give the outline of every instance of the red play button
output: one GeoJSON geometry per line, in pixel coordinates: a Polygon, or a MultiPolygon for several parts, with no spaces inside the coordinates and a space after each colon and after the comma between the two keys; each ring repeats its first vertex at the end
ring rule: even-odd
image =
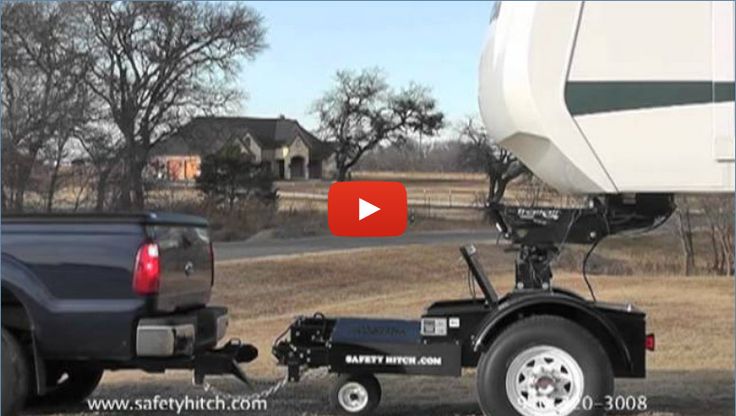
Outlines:
{"type": "Polygon", "coordinates": [[[398,182],[387,182],[367,181],[365,182],[337,182],[330,187],[328,195],[328,223],[331,231],[335,236],[364,237],[399,236],[405,231],[407,224],[407,195],[404,186],[398,182]]]}

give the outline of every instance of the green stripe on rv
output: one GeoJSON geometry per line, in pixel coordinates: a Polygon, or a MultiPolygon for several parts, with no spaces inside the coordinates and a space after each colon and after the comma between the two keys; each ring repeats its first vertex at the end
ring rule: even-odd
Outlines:
{"type": "Polygon", "coordinates": [[[735,97],[734,82],[686,81],[578,81],[571,81],[566,84],[565,93],[565,99],[568,109],[572,115],[580,115],[607,112],[704,103],[734,101],[735,97]]]}

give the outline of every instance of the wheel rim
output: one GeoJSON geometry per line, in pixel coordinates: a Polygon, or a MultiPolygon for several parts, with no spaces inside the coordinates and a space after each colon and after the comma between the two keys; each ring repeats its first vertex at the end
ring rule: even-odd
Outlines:
{"type": "Polygon", "coordinates": [[[368,402],[368,391],[364,386],[356,382],[348,382],[341,387],[338,392],[338,401],[341,407],[347,411],[353,413],[359,412],[367,406],[368,402]]]}
{"type": "Polygon", "coordinates": [[[563,350],[552,346],[536,346],[525,350],[516,356],[510,365],[506,375],[506,390],[509,401],[522,416],[563,416],[568,415],[576,409],[582,398],[584,387],[584,377],[581,367],[573,357],[563,350]]]}

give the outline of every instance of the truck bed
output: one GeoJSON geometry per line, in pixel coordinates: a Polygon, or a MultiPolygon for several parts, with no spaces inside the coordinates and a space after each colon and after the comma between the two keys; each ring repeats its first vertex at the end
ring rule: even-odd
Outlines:
{"type": "Polygon", "coordinates": [[[141,319],[167,316],[176,313],[182,313],[204,307],[209,302],[213,280],[213,261],[206,220],[188,215],[149,212],[132,214],[99,214],[11,215],[2,217],[3,289],[9,289],[8,295],[3,291],[3,305],[9,301],[10,292],[22,301],[32,319],[39,348],[46,358],[126,360],[135,356],[136,326],[141,319]],[[146,244],[155,246],[160,269],[156,292],[139,294],[133,286],[133,278],[142,249],[146,244]]]}

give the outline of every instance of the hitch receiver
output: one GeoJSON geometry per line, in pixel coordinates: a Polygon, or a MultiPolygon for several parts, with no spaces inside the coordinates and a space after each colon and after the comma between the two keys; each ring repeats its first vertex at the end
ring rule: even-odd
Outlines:
{"type": "Polygon", "coordinates": [[[218,375],[229,374],[234,376],[245,384],[250,385],[249,380],[239,365],[241,363],[246,363],[254,360],[258,355],[258,350],[253,346],[249,344],[244,344],[239,340],[231,340],[221,348],[206,351],[196,355],[193,362],[194,376],[193,380],[196,385],[202,385],[206,375],[218,375]]]}

